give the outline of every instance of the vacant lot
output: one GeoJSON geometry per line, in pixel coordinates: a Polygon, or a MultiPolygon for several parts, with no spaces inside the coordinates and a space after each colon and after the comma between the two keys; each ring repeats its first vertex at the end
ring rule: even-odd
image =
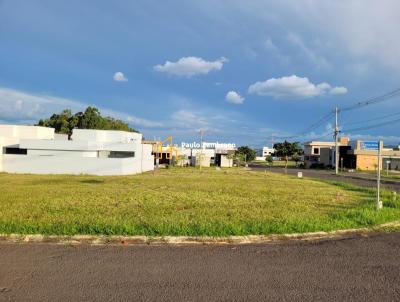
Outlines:
{"type": "Polygon", "coordinates": [[[385,197],[385,208],[378,213],[374,208],[374,191],[350,186],[296,178],[291,176],[237,169],[225,170],[205,169],[201,171],[191,168],[176,168],[159,171],[155,176],[151,173],[133,176],[113,177],[0,174],[0,233],[87,234],[165,235],[229,235],[262,234],[327,230],[342,228],[368,226],[400,218],[400,204],[385,197]]]}

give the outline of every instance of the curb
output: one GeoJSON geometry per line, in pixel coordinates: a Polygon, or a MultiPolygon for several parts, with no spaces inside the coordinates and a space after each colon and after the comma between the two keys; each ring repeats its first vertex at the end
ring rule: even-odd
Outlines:
{"type": "Polygon", "coordinates": [[[400,227],[400,221],[396,221],[369,228],[350,229],[327,232],[316,232],[285,234],[261,235],[233,236],[221,237],[199,236],[160,236],[156,237],[144,236],[113,236],[91,235],[79,235],[67,236],[31,234],[32,235],[12,234],[0,234],[0,243],[46,243],[66,245],[79,245],[83,244],[90,245],[180,245],[240,245],[251,244],[274,243],[293,241],[308,241],[330,239],[338,239],[350,236],[367,236],[372,233],[384,230],[391,227],[400,227]]]}

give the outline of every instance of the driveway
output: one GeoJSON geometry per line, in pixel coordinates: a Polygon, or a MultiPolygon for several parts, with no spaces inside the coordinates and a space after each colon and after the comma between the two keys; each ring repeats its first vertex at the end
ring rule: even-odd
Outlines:
{"type": "Polygon", "coordinates": [[[22,244],[0,243],[0,301],[219,301],[400,301],[400,233],[372,234],[367,237],[351,237],[343,239],[302,242],[297,241],[254,245],[230,246],[108,246],[37,244],[22,244]]]}
{"type": "MultiPolygon", "coordinates": [[[[255,164],[250,164],[249,167],[253,170],[263,171],[266,170],[270,172],[284,174],[295,175],[299,172],[303,172],[303,177],[307,177],[328,180],[344,182],[364,187],[369,187],[373,188],[376,187],[376,175],[372,174],[363,173],[357,172],[342,172],[338,175],[335,175],[334,171],[330,170],[299,169],[291,168],[285,169],[281,167],[266,167],[261,165],[255,164]]],[[[400,180],[390,179],[381,179],[381,186],[386,189],[393,191],[400,192],[400,180]]]]}

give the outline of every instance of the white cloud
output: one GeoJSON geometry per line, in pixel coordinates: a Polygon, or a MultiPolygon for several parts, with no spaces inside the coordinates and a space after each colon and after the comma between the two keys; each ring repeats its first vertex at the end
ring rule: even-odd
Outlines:
{"type": "Polygon", "coordinates": [[[333,94],[346,94],[348,91],[346,87],[339,86],[341,87],[335,87],[330,90],[330,93],[333,94]]]}
{"type": "Polygon", "coordinates": [[[171,124],[176,127],[185,128],[191,128],[195,129],[204,128],[208,128],[209,124],[209,122],[206,117],[197,113],[193,111],[183,109],[172,113],[171,118],[171,124]]]}
{"type": "Polygon", "coordinates": [[[124,76],[124,74],[122,72],[116,72],[113,77],[114,81],[120,82],[124,82],[129,80],[124,76]]]}
{"type": "MultiPolygon", "coordinates": [[[[0,119],[8,123],[20,123],[31,124],[36,123],[39,119],[49,117],[51,114],[59,112],[64,109],[69,108],[74,112],[84,110],[89,104],[69,99],[45,95],[34,94],[17,90],[1,87],[0,88],[0,119]]],[[[160,127],[161,123],[141,118],[121,112],[115,111],[105,108],[98,108],[105,115],[109,115],[116,118],[121,119],[135,126],[150,127],[160,127]]]]}
{"type": "Polygon", "coordinates": [[[243,104],[244,100],[244,97],[243,97],[238,93],[235,91],[229,91],[226,95],[225,100],[231,103],[238,104],[243,104]]]}
{"type": "Polygon", "coordinates": [[[228,61],[226,58],[222,57],[220,59],[213,61],[207,61],[199,57],[181,57],[177,62],[173,62],[167,61],[162,65],[157,65],[153,67],[155,71],[161,72],[165,72],[173,75],[191,77],[198,74],[207,74],[213,70],[221,70],[224,63],[228,61]]]}
{"type": "Polygon", "coordinates": [[[265,81],[259,81],[249,86],[248,92],[252,94],[256,94],[264,96],[271,96],[276,98],[280,98],[284,97],[289,98],[310,98],[327,93],[338,94],[347,92],[347,89],[344,87],[336,87],[332,88],[329,84],[324,82],[319,84],[314,84],[310,82],[308,78],[304,77],[299,77],[295,75],[285,77],[277,78],[272,78],[265,81]]]}

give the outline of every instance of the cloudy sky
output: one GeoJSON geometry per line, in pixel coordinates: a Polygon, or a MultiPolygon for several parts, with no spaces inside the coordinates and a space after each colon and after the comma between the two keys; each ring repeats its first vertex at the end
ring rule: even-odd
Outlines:
{"type": "MultiPolygon", "coordinates": [[[[205,129],[206,140],[261,146],[283,137],[302,132],[336,106],[342,107],[400,88],[400,38],[400,3],[396,0],[316,1],[243,1],[237,0],[145,1],[45,1],[0,0],[0,122],[31,124],[65,108],[77,111],[94,104],[104,113],[125,120],[144,134],[146,138],[174,136],[176,142],[199,140],[199,128],[205,129]]],[[[392,144],[400,141],[400,123],[353,132],[345,131],[386,121],[379,118],[400,112],[399,97],[386,102],[343,113],[340,117],[343,132],[358,138],[383,138],[392,144]]],[[[295,140],[301,141],[322,137],[329,140],[333,120],[329,120],[295,140]]]]}

